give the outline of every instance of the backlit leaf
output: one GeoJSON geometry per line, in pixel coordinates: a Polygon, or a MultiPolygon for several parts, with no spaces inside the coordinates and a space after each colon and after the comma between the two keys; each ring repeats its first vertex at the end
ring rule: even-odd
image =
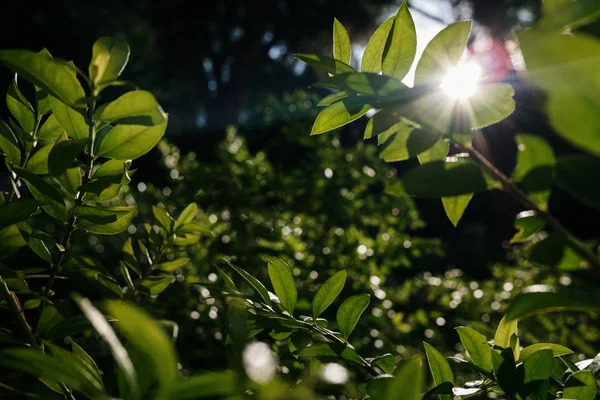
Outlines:
{"type": "Polygon", "coordinates": [[[365,96],[354,96],[345,98],[326,107],[317,115],[311,131],[311,135],[315,135],[324,133],[340,127],[349,123],[359,118],[368,112],[372,108],[373,98],[365,96]]]}
{"type": "Polygon", "coordinates": [[[130,53],[129,45],[124,41],[115,37],[101,37],[94,43],[92,53],[92,59],[89,66],[89,76],[93,83],[97,85],[102,82],[112,81],[118,78],[125,67],[128,61],[130,53]]]}
{"type": "Polygon", "coordinates": [[[11,163],[16,165],[20,165],[21,156],[20,145],[12,130],[4,121],[0,120],[0,151],[5,154],[7,161],[11,163]]]}
{"type": "Polygon", "coordinates": [[[366,294],[359,294],[350,297],[343,301],[337,311],[336,319],[340,332],[345,339],[349,339],[348,338],[356,326],[361,316],[369,304],[370,299],[370,295],[366,294]]]}
{"type": "Polygon", "coordinates": [[[367,44],[364,51],[361,63],[361,72],[366,72],[379,73],[382,69],[383,54],[389,33],[394,23],[395,17],[392,17],[385,21],[374,33],[367,44]]]}
{"type": "Polygon", "coordinates": [[[333,32],[333,55],[335,59],[349,65],[351,58],[351,44],[348,33],[342,23],[334,17],[333,32]]]}
{"type": "Polygon", "coordinates": [[[154,126],[134,125],[117,125],[103,135],[98,135],[97,139],[98,143],[95,153],[96,156],[111,158],[122,160],[132,160],[140,157],[150,151],[159,141],[164,135],[167,125],[167,119],[166,115],[162,123],[154,126]]]}
{"type": "Polygon", "coordinates": [[[107,304],[107,309],[110,315],[118,319],[120,332],[127,338],[129,344],[145,356],[145,357],[151,364],[155,372],[159,385],[165,387],[171,384],[176,378],[178,374],[177,369],[177,360],[173,346],[170,339],[166,334],[163,328],[152,319],[144,312],[132,305],[123,302],[109,301],[107,304]]]}
{"type": "Polygon", "coordinates": [[[16,76],[8,87],[6,98],[6,105],[11,113],[25,131],[33,132],[36,121],[36,117],[35,112],[32,106],[19,89],[16,76]]]}
{"type": "Polygon", "coordinates": [[[16,73],[21,77],[52,95],[71,107],[84,108],[85,104],[84,100],[85,94],[72,68],[65,62],[51,58],[47,55],[25,50],[0,50],[0,63],[4,64],[11,70],[16,73]]]}
{"type": "Polygon", "coordinates": [[[51,143],[37,150],[29,159],[26,164],[25,169],[29,170],[35,174],[41,175],[49,173],[48,164],[48,156],[54,145],[55,144],[51,143]]]}
{"type": "Polygon", "coordinates": [[[485,338],[485,337],[475,330],[467,327],[458,327],[456,329],[463,345],[467,351],[473,364],[485,371],[491,373],[493,368],[492,363],[492,351],[485,338]]]}
{"type": "Polygon", "coordinates": [[[74,215],[80,219],[78,227],[86,231],[98,234],[113,235],[124,231],[130,224],[135,212],[136,207],[131,207],[121,206],[100,208],[89,206],[76,206],[74,210],[74,215]]]}
{"type": "MultiPolygon", "coordinates": [[[[424,341],[424,346],[429,367],[432,376],[434,387],[446,382],[454,383],[454,376],[449,363],[439,351],[432,346],[425,342],[424,341]]],[[[439,399],[450,399],[451,396],[439,394],[439,399]]]]}
{"type": "Polygon", "coordinates": [[[267,261],[268,274],[275,293],[280,300],[282,305],[291,315],[294,311],[297,299],[297,291],[294,278],[290,267],[282,260],[276,257],[264,256],[263,260],[267,261]]]}
{"type": "Polygon", "coordinates": [[[392,76],[398,79],[403,79],[413,63],[416,53],[417,38],[414,23],[406,2],[403,2],[394,20],[393,26],[390,33],[389,47],[386,47],[383,53],[382,71],[384,75],[392,76]]]}
{"type": "Polygon", "coordinates": [[[323,283],[313,298],[312,307],[313,318],[316,319],[330,306],[340,293],[344,286],[347,274],[345,270],[339,271],[323,283]]]}
{"type": "Polygon", "coordinates": [[[62,128],[64,129],[68,136],[74,139],[81,139],[89,137],[89,127],[84,116],[79,112],[71,108],[58,99],[52,97],[51,101],[53,113],[54,116],[62,128]]]}
{"type": "Polygon", "coordinates": [[[471,27],[471,21],[461,21],[449,25],[437,34],[427,45],[417,65],[415,73],[415,85],[436,84],[440,84],[450,69],[455,67],[465,50],[471,27]]]}
{"type": "Polygon", "coordinates": [[[115,100],[102,106],[96,110],[94,116],[96,120],[119,124],[119,123],[151,126],[160,124],[167,117],[153,95],[149,91],[135,90],[126,93],[115,100]]]}

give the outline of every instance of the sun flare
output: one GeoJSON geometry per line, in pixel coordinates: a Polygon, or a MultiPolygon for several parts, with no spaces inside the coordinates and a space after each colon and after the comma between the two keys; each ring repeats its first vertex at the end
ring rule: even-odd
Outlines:
{"type": "Polygon", "coordinates": [[[472,96],[477,91],[477,84],[481,74],[481,68],[478,64],[472,63],[464,63],[459,64],[448,72],[440,86],[451,98],[458,99],[466,99],[472,96]]]}

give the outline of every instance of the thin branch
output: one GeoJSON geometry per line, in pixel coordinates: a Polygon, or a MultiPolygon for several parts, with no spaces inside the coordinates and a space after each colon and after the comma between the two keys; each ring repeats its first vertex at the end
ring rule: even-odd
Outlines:
{"type": "Polygon", "coordinates": [[[509,178],[499,170],[482,154],[474,148],[469,148],[455,141],[452,141],[453,145],[462,152],[468,153],[471,158],[475,161],[486,171],[495,178],[500,181],[504,190],[520,203],[527,208],[535,211],[537,215],[544,219],[548,225],[565,237],[579,255],[586,259],[595,274],[596,278],[600,277],[600,259],[584,244],[580,241],[558,220],[547,211],[542,209],[509,178]]]}
{"type": "Polygon", "coordinates": [[[17,298],[15,294],[9,290],[5,280],[0,277],[0,291],[8,304],[9,307],[15,316],[15,319],[28,344],[35,348],[39,347],[30,327],[25,318],[24,312],[19,303],[17,298]]]}

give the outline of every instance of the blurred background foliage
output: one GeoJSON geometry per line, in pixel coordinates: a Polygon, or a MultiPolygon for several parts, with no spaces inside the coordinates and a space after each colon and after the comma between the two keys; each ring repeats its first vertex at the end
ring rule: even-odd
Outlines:
{"type": "MultiPolygon", "coordinates": [[[[183,1],[64,1],[61,7],[46,1],[32,8],[27,2],[9,2],[0,28],[1,48],[48,49],[56,56],[74,60],[79,66],[88,63],[90,44],[101,35],[123,36],[133,48],[130,65],[124,77],[153,92],[170,116],[167,137],[155,151],[133,164],[138,168],[129,191],[123,192],[117,202],[138,205],[138,214],[127,232],[135,236],[143,231],[143,223],[153,220],[151,206],[161,203],[174,215],[192,201],[199,205],[203,222],[212,233],[205,234],[197,246],[181,252],[192,260],[177,272],[177,283],[147,301],[147,309],[158,318],[175,321],[179,325],[177,344],[183,367],[195,371],[227,365],[224,353],[228,328],[223,299],[211,297],[210,289],[190,282],[220,283],[215,266],[224,256],[266,282],[266,269],[260,255],[276,255],[291,263],[299,290],[298,312],[309,314],[310,300],[317,285],[337,271],[346,269],[349,279],[341,299],[355,293],[371,293],[371,304],[354,334],[357,349],[367,358],[389,352],[400,358],[418,352],[423,338],[450,353],[462,351],[453,327],[469,323],[490,337],[510,297],[529,284],[584,285],[566,273],[559,275],[524,261],[518,251],[506,244],[514,232],[512,220],[518,208],[504,193],[492,192],[474,198],[457,229],[447,221],[439,201],[394,199],[382,193],[403,165],[386,164],[376,155],[376,146],[361,140],[360,123],[319,138],[307,136],[321,95],[306,88],[319,77],[293,59],[293,52],[329,53],[333,16],[345,23],[358,53],[377,24],[396,11],[399,4],[390,0],[299,1],[266,0],[256,4],[240,0],[229,0],[192,5],[183,1]]],[[[512,28],[531,25],[540,15],[540,0],[468,1],[410,1],[419,34],[429,38],[449,22],[465,18],[475,18],[475,38],[485,37],[493,42],[481,55],[495,70],[492,80],[506,79],[516,87],[517,112],[511,118],[486,130],[477,145],[502,169],[508,171],[514,166],[514,133],[535,132],[553,141],[549,128],[541,115],[538,98],[512,72],[519,68],[509,51],[515,44],[512,28]]],[[[589,317],[563,314],[527,320],[523,344],[544,340],[558,342],[590,357],[600,342],[599,326],[589,317]]],[[[556,189],[550,202],[557,215],[581,237],[591,236],[600,219],[600,213],[581,205],[556,189]]],[[[119,238],[94,236],[73,251],[95,256],[118,276],[118,266],[111,263],[127,234],[119,238]]],[[[303,366],[284,349],[280,349],[281,368],[296,376],[303,366]]],[[[2,258],[12,257],[35,267],[35,260],[25,260],[3,248],[2,258]]],[[[67,293],[72,282],[60,280],[54,290],[67,293]]],[[[91,281],[82,292],[93,299],[97,291],[91,281]]],[[[0,73],[1,82],[10,82],[10,75],[5,68],[0,73]]],[[[598,22],[585,29],[597,33],[598,22]]],[[[561,152],[573,151],[562,144],[561,152]]]]}

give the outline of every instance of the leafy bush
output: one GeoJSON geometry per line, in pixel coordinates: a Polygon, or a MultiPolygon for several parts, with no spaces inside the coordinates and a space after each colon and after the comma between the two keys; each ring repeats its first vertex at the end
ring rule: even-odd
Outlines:
{"type": "Polygon", "coordinates": [[[597,40],[579,33],[558,34],[593,20],[585,7],[561,19],[562,6],[550,2],[537,28],[519,34],[532,83],[548,91],[547,111],[558,134],[588,153],[559,158],[540,136],[518,134],[517,166],[510,177],[499,171],[471,142],[481,128],[502,121],[514,111],[513,88],[505,83],[487,83],[465,98],[450,98],[438,88],[445,74],[459,62],[469,35],[470,22],[452,23],[431,41],[417,65],[413,89],[401,83],[416,55],[416,32],[406,3],[374,33],[365,50],[359,73],[350,64],[350,38],[340,21],[334,20],[334,58],[300,53],[296,58],[330,75],[313,86],[337,90],[318,103],[325,108],[316,116],[311,133],[316,136],[347,124],[376,109],[366,126],[364,139],[377,138],[380,160],[364,145],[332,151],[323,135],[318,139],[313,176],[292,167],[280,171],[261,153],[253,155],[231,127],[219,151],[224,163],[210,166],[162,141],[164,169],[173,181],[172,188],[137,182],[138,195],[128,186],[135,172],[131,162],[152,150],[164,136],[168,118],[152,94],[139,89],[118,78],[130,57],[127,43],[105,36],[94,44],[88,75],[69,62],[53,58],[48,51],[1,50],[0,61],[16,74],[5,99],[12,118],[0,124],[0,149],[5,157],[10,190],[0,197],[0,289],[6,314],[0,332],[0,340],[11,345],[0,352],[2,396],[56,398],[190,399],[207,397],[308,398],[335,395],[343,398],[404,399],[501,396],[511,399],[597,399],[598,358],[574,361],[570,347],[540,340],[550,328],[580,352],[593,352],[597,338],[595,288],[600,262],[594,244],[581,241],[550,213],[548,202],[553,182],[587,205],[599,205],[597,191],[591,187],[599,150],[591,130],[580,131],[564,101],[589,121],[597,121],[595,97],[585,85],[598,75],[593,63],[597,40]],[[408,196],[440,198],[450,221],[456,226],[474,193],[503,189],[525,208],[515,219],[516,234],[511,241],[523,268],[498,266],[493,275],[500,281],[472,282],[457,268],[408,275],[398,280],[397,268],[423,270],[440,259],[440,243],[406,233],[422,225],[408,196]],[[566,86],[548,85],[554,77],[534,74],[536,68],[551,65],[562,70],[566,86]],[[399,177],[385,164],[417,157],[419,164],[399,177]],[[34,105],[21,92],[20,79],[33,84],[34,105]],[[505,314],[494,330],[476,320],[489,321],[492,312],[505,314]],[[554,311],[586,312],[584,317],[563,314],[551,321],[543,314],[554,311]],[[442,329],[447,321],[471,324],[456,328],[457,335],[442,329]],[[422,357],[415,341],[423,330],[427,339],[422,357]],[[193,342],[201,340],[210,356],[198,356],[193,342]],[[532,315],[540,325],[521,332],[532,315]],[[555,42],[568,44],[569,52],[554,51],[555,42]],[[512,289],[527,286],[505,306],[512,289]],[[453,311],[463,300],[474,306],[453,311]],[[115,95],[115,100],[99,105],[101,99],[115,95]],[[383,190],[391,196],[373,195],[383,190]]]}

